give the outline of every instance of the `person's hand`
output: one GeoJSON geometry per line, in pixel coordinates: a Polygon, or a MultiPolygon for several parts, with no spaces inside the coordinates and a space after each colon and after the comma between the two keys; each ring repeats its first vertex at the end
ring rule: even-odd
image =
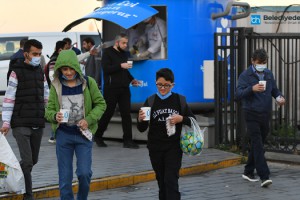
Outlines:
{"type": "Polygon", "coordinates": [[[145,51],[137,56],[140,58],[148,58],[150,56],[151,52],[147,50],[148,51],[145,51]]]}
{"type": "Polygon", "coordinates": [[[144,46],[144,42],[143,39],[139,39],[135,44],[135,46],[138,48],[142,48],[140,47],[144,46]]]}
{"type": "Polygon", "coordinates": [[[174,125],[178,123],[181,123],[183,119],[183,116],[177,114],[173,114],[172,116],[171,114],[170,123],[172,125],[174,125]]]}
{"type": "Polygon", "coordinates": [[[3,135],[6,136],[8,134],[9,130],[9,128],[7,127],[4,127],[0,128],[0,133],[1,131],[3,135]]]}
{"type": "Polygon", "coordinates": [[[132,86],[135,86],[136,87],[140,85],[140,81],[139,81],[135,79],[131,81],[132,86]]]}
{"type": "Polygon", "coordinates": [[[136,53],[136,51],[132,46],[129,50],[129,51],[131,55],[135,55],[136,53]]]}
{"type": "Polygon", "coordinates": [[[79,127],[83,130],[86,130],[88,128],[88,124],[86,120],[84,119],[83,119],[79,121],[77,125],[79,127]]]}
{"type": "Polygon", "coordinates": [[[96,56],[94,55],[97,55],[99,53],[97,48],[93,48],[89,51],[90,55],[96,56]]]}
{"type": "Polygon", "coordinates": [[[127,63],[121,63],[121,68],[126,69],[132,68],[132,65],[131,65],[126,62],[127,63]]]}
{"type": "Polygon", "coordinates": [[[146,118],[146,113],[141,109],[139,110],[138,121],[141,122],[146,118]]]}
{"type": "Polygon", "coordinates": [[[281,97],[277,97],[276,100],[277,105],[281,106],[285,104],[286,101],[284,97],[280,96],[281,97]]]}
{"type": "Polygon", "coordinates": [[[264,92],[265,90],[264,84],[258,84],[260,83],[257,84],[252,86],[252,91],[255,92],[264,92]]]}
{"type": "Polygon", "coordinates": [[[55,118],[58,123],[62,123],[60,122],[63,121],[63,113],[59,112],[57,112],[55,118]]]}

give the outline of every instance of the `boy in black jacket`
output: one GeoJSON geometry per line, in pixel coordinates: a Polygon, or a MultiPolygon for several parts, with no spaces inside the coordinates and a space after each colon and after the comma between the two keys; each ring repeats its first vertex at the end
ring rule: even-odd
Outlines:
{"type": "Polygon", "coordinates": [[[137,128],[140,132],[144,132],[149,126],[148,141],[147,145],[152,166],[155,173],[159,188],[159,200],[180,200],[180,195],[178,182],[179,176],[179,171],[181,167],[182,159],[182,151],[180,148],[180,137],[182,125],[191,125],[190,117],[196,118],[195,117],[186,103],[187,102],[181,102],[179,94],[173,93],[171,91],[174,86],[174,76],[172,71],[167,68],[163,68],[156,72],[156,84],[158,91],[154,99],[153,105],[149,105],[148,98],[144,104],[146,107],[150,106],[151,108],[150,121],[144,121],[145,117],[145,113],[141,110],[139,111],[137,128]],[[166,118],[170,117],[170,124],[176,126],[175,134],[168,136],[166,126],[166,118]],[[181,107],[185,105],[183,110],[181,107]]]}

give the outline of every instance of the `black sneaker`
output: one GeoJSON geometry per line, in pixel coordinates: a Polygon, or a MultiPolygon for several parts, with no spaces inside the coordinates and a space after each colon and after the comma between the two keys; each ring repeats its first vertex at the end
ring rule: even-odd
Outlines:
{"type": "Polygon", "coordinates": [[[106,145],[103,140],[104,139],[94,138],[94,140],[96,143],[98,147],[107,147],[107,143],[106,145]]]}
{"type": "Polygon", "coordinates": [[[255,174],[244,174],[243,173],[242,178],[251,182],[256,182],[260,180],[258,179],[256,179],[254,175],[255,174]]]}
{"type": "Polygon", "coordinates": [[[272,180],[268,179],[264,179],[263,181],[262,179],[261,187],[267,187],[272,184],[272,180]]]}
{"type": "Polygon", "coordinates": [[[139,145],[135,143],[132,141],[128,142],[124,142],[123,147],[124,148],[139,149],[139,145]]]}

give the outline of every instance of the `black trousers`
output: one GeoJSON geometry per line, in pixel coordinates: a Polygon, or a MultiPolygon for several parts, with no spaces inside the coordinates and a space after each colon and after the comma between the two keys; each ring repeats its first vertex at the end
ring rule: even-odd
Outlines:
{"type": "Polygon", "coordinates": [[[153,169],[155,172],[159,188],[159,200],[179,200],[181,199],[181,195],[179,191],[179,186],[178,182],[179,178],[179,171],[181,167],[182,159],[182,152],[180,148],[172,148],[166,151],[153,151],[149,150],[149,154],[151,162],[153,169]]]}
{"type": "Polygon", "coordinates": [[[258,175],[262,180],[267,179],[269,179],[269,176],[270,172],[264,155],[265,151],[264,150],[264,146],[265,140],[269,131],[269,129],[270,113],[263,113],[245,112],[245,117],[247,129],[247,133],[250,139],[250,149],[248,155],[248,159],[247,164],[246,164],[244,173],[246,174],[253,173],[255,168],[256,170],[258,175]]]}
{"type": "Polygon", "coordinates": [[[98,123],[98,129],[95,135],[96,138],[101,139],[115,111],[116,105],[118,104],[121,116],[122,121],[123,137],[124,142],[131,141],[132,139],[132,120],[130,112],[131,110],[131,103],[130,101],[131,95],[129,87],[119,88],[108,89],[104,87],[104,98],[106,102],[107,106],[106,110],[101,118],[98,123]]]}

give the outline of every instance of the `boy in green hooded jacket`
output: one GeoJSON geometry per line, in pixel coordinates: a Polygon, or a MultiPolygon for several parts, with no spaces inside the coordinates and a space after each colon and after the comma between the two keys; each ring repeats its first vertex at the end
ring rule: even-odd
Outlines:
{"type": "Polygon", "coordinates": [[[97,121],[100,119],[106,108],[106,103],[98,88],[97,84],[93,78],[89,77],[84,77],[80,69],[79,63],[75,53],[71,50],[63,50],[60,53],[55,64],[54,73],[54,77],[50,91],[49,101],[46,111],[46,119],[52,123],[52,128],[55,134],[56,142],[56,152],[58,163],[59,181],[60,195],[61,199],[66,199],[70,200],[74,199],[72,188],[73,172],[73,156],[75,152],[77,159],[77,166],[76,173],[78,178],[79,184],[77,199],[83,200],[87,199],[92,173],[91,167],[92,159],[92,135],[97,131],[97,121]],[[68,110],[62,114],[61,109],[68,110]]]}

